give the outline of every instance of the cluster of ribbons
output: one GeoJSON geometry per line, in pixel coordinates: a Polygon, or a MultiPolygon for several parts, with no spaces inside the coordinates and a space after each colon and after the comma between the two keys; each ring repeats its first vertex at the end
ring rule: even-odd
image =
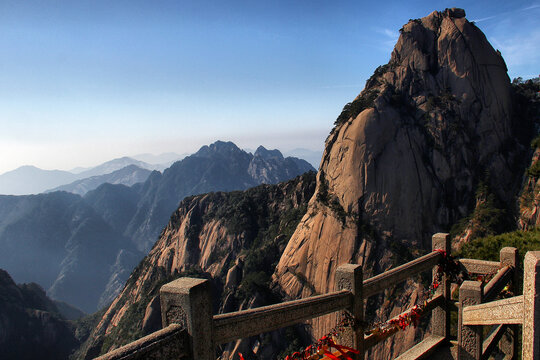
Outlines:
{"type": "MultiPolygon", "coordinates": [[[[349,360],[353,360],[350,354],[358,354],[359,351],[347,346],[336,344],[334,336],[325,335],[315,343],[309,346],[300,352],[294,352],[293,354],[286,356],[285,360],[305,360],[309,359],[314,360],[321,359],[324,357],[335,360],[339,360],[344,359],[349,360]],[[331,350],[336,348],[338,356],[331,350]]],[[[243,354],[238,353],[240,360],[244,360],[243,354]]]]}

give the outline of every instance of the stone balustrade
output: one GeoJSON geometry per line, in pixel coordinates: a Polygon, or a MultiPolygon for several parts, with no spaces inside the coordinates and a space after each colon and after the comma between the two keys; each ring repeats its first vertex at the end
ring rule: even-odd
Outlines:
{"type": "MultiPolygon", "coordinates": [[[[209,281],[203,279],[181,278],[162,286],[160,294],[164,329],[101,357],[100,360],[127,359],[186,359],[215,360],[215,348],[220,344],[281,328],[336,311],[346,310],[356,319],[358,326],[347,329],[344,336],[345,344],[361,351],[354,359],[364,359],[366,350],[395,333],[387,331],[384,336],[364,335],[364,303],[366,299],[423,271],[433,268],[434,273],[443,255],[438,250],[364,281],[361,266],[352,264],[341,265],[336,272],[336,292],[227,314],[213,315],[209,281]],[[178,343],[176,350],[160,356],[158,349],[162,347],[170,349],[173,342],[178,343]]],[[[460,288],[458,312],[458,359],[485,359],[499,344],[505,332],[513,333],[512,350],[505,349],[511,358],[517,354],[515,336],[519,325],[523,325],[523,359],[540,359],[540,300],[536,295],[540,280],[540,252],[528,252],[525,261],[524,295],[501,300],[492,301],[508,282],[516,280],[517,250],[512,248],[503,248],[499,262],[463,259],[460,264],[465,270],[475,273],[497,273],[484,288],[480,282],[465,281],[460,288]],[[494,329],[484,341],[482,328],[484,324],[494,325],[494,329]]],[[[448,344],[450,335],[450,312],[453,308],[450,296],[450,282],[443,279],[435,294],[428,302],[425,311],[431,311],[431,334],[427,334],[422,341],[397,358],[400,360],[427,358],[439,347],[448,344]]],[[[449,234],[434,234],[432,243],[433,249],[450,251],[449,234]]]]}

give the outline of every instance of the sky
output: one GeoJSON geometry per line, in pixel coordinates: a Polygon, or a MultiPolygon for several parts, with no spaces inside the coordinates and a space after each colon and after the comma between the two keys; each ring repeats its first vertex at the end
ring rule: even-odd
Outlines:
{"type": "Polygon", "coordinates": [[[241,147],[254,149],[259,145],[284,151],[299,148],[322,151],[325,140],[344,104],[355,98],[377,66],[387,63],[402,26],[410,19],[426,16],[432,11],[453,7],[465,8],[469,21],[475,21],[494,47],[500,50],[507,63],[510,78],[531,78],[540,74],[540,1],[398,1],[391,0],[374,2],[301,0],[297,1],[166,1],[0,0],[0,174],[23,165],[34,165],[44,169],[67,169],[92,166],[117,157],[148,153],[176,152],[180,154],[194,152],[201,146],[219,140],[231,140],[241,147]]]}

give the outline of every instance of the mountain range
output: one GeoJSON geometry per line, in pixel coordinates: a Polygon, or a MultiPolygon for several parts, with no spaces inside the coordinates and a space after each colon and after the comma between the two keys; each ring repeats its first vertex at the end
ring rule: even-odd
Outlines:
{"type": "MultiPolygon", "coordinates": [[[[152,171],[146,181],[137,183],[132,186],[106,183],[88,192],[83,196],[62,191],[24,196],[0,196],[0,267],[6,269],[17,282],[35,282],[41,285],[53,299],[63,300],[78,307],[87,312],[91,312],[110,303],[120,290],[131,271],[158,238],[159,234],[182,199],[187,196],[213,191],[227,191],[245,189],[264,183],[273,183],[283,181],[313,169],[307,162],[294,158],[284,158],[279,151],[259,147],[254,155],[243,151],[231,142],[218,141],[177,162],[163,172],[152,171]]],[[[94,170],[94,174],[114,168],[113,163],[94,170]]]]}

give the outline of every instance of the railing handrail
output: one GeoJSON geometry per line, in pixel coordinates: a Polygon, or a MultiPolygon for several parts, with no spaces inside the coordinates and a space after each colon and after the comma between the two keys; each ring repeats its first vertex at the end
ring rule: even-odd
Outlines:
{"type": "Polygon", "coordinates": [[[251,336],[281,328],[347,308],[352,307],[352,295],[350,291],[344,290],[335,292],[301,299],[288,301],[277,304],[223,314],[213,315],[214,329],[214,340],[216,345],[228,342],[237,339],[251,336]]]}
{"type": "Polygon", "coordinates": [[[488,282],[484,288],[484,296],[481,302],[489,302],[496,298],[498,294],[499,294],[512,278],[514,270],[513,267],[507,265],[500,269],[494,277],[488,282]]]}
{"type": "Polygon", "coordinates": [[[432,251],[430,253],[377,275],[368,279],[363,282],[363,293],[364,299],[383,291],[391,286],[396,284],[406,279],[423,271],[429,270],[434,266],[438,264],[442,257],[441,253],[437,251],[432,251]]]}
{"type": "Polygon", "coordinates": [[[124,360],[122,359],[138,360],[146,359],[152,357],[157,359],[156,355],[162,354],[163,348],[169,344],[174,343],[167,353],[162,355],[175,356],[179,359],[189,354],[188,336],[187,331],[184,327],[178,324],[173,324],[130,343],[96,358],[93,360],[124,360]]]}

